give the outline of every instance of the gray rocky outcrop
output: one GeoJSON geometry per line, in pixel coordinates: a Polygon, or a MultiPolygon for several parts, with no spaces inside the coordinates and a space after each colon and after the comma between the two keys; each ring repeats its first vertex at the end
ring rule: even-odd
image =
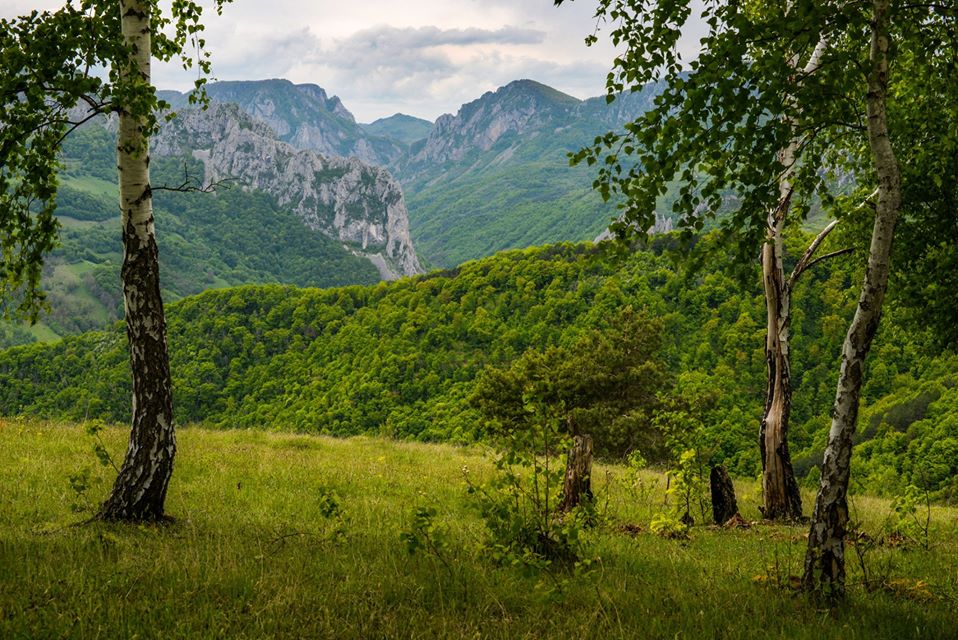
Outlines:
{"type": "Polygon", "coordinates": [[[190,154],[204,162],[207,183],[230,179],[238,181],[243,187],[261,190],[273,196],[279,204],[297,213],[309,228],[339,240],[356,252],[370,259],[387,279],[423,272],[410,239],[408,215],[400,185],[385,169],[368,165],[357,158],[330,157],[280,141],[268,125],[251,117],[234,104],[213,103],[208,111],[183,110],[154,137],[152,148],[156,156],[174,156],[190,154]]]}

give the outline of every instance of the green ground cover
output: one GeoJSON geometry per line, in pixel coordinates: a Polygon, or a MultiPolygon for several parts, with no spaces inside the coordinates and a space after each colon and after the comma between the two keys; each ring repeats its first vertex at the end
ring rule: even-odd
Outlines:
{"type": "MultiPolygon", "coordinates": [[[[113,471],[95,462],[91,438],[77,426],[8,418],[0,422],[0,638],[110,637],[217,638],[309,637],[674,638],[954,638],[958,597],[958,509],[932,508],[929,547],[889,542],[882,528],[892,509],[886,499],[854,497],[852,519],[874,544],[864,544],[868,589],[852,544],[849,565],[850,600],[840,612],[825,612],[790,588],[804,552],[804,527],[756,523],[747,529],[729,530],[696,525],[689,540],[668,540],[647,532],[652,514],[662,508],[664,477],[650,470],[634,476],[624,466],[598,466],[594,474],[601,514],[600,524],[587,535],[587,549],[597,560],[587,572],[543,571],[496,564],[482,547],[487,535],[465,489],[462,467],[481,480],[493,471],[482,448],[393,441],[366,437],[344,439],[243,430],[182,429],[167,510],[176,520],[167,526],[78,525],[108,490],[113,471]],[[409,528],[415,508],[433,506],[448,538],[442,558],[430,553],[409,554],[399,535],[409,528]]],[[[758,487],[748,482],[737,484],[743,516],[757,521],[758,487]]],[[[127,440],[124,428],[108,428],[102,434],[107,449],[118,458],[127,440]]]]}

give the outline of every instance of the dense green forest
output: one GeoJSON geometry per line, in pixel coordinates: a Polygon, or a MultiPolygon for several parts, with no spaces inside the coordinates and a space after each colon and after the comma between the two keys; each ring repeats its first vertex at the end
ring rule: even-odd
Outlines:
{"type": "MultiPolygon", "coordinates": [[[[723,271],[728,257],[716,251],[696,270],[676,269],[677,239],[662,235],[649,248],[626,255],[606,245],[566,244],[508,252],[421,277],[370,286],[310,289],[271,285],[207,291],[169,307],[169,330],[178,419],[183,423],[341,435],[378,434],[401,438],[469,442],[483,438],[487,424],[475,401],[476,382],[486,368],[506,370],[521,357],[559,347],[574,359],[595,348],[596,339],[621,340],[623,308],[639,315],[639,331],[654,332],[657,346],[646,358],[665,372],[647,393],[664,414],[701,433],[698,447],[742,477],[755,477],[761,468],[756,442],[765,388],[763,303],[759,288],[723,271]]],[[[958,500],[958,357],[936,351],[920,329],[899,318],[906,315],[893,308],[886,319],[867,376],[854,476],[860,489],[891,495],[910,484],[927,488],[943,499],[958,500]]],[[[125,339],[119,326],[110,331],[86,333],[51,345],[26,345],[0,353],[0,408],[5,415],[22,413],[71,419],[128,420],[130,387],[125,339]]],[[[795,392],[790,439],[797,472],[812,483],[824,450],[842,332],[853,307],[854,262],[835,262],[815,272],[796,291],[793,352],[795,392]]],[[[661,462],[657,419],[642,422],[642,454],[661,462]]],[[[605,455],[622,454],[621,443],[598,437],[597,450],[605,455]]]]}
{"type": "MultiPolygon", "coordinates": [[[[158,229],[162,237],[160,252],[165,300],[174,301],[207,289],[253,283],[283,283],[301,286],[332,286],[378,282],[378,270],[366,259],[354,255],[339,242],[305,228],[300,218],[264,193],[225,183],[214,193],[164,191],[161,187],[180,187],[187,177],[194,188],[203,180],[203,164],[191,158],[156,158],[152,164],[158,229]]],[[[46,262],[44,283],[51,311],[42,316],[42,328],[60,335],[108,326],[123,315],[118,265],[122,262],[122,247],[119,240],[114,134],[101,126],[85,126],[67,138],[64,151],[65,168],[56,200],[61,243],[46,262]]],[[[38,333],[9,323],[0,323],[0,347],[33,341],[38,333]]]]}

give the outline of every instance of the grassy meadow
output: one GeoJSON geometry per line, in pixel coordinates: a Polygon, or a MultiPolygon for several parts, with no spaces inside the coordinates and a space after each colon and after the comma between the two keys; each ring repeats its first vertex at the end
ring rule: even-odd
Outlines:
{"type": "MultiPolygon", "coordinates": [[[[794,590],[804,551],[805,527],[759,523],[757,484],[738,483],[739,507],[752,527],[732,530],[696,525],[688,540],[670,540],[649,533],[649,521],[662,507],[665,477],[649,470],[632,476],[625,467],[598,465],[593,478],[602,517],[586,542],[596,561],[584,572],[496,565],[484,549],[485,528],[467,493],[462,469],[479,482],[493,472],[487,450],[366,438],[335,439],[251,431],[179,430],[179,454],[166,508],[175,521],[163,526],[123,526],[84,522],[108,490],[115,472],[97,463],[91,437],[78,425],[0,419],[0,638],[262,638],[267,637],[408,638],[462,637],[517,638],[957,638],[958,630],[958,509],[934,507],[927,550],[916,544],[878,544],[890,502],[868,497],[854,498],[852,516],[874,544],[862,545],[868,587],[853,545],[849,547],[849,602],[837,611],[822,610],[794,590]],[[440,552],[409,553],[401,537],[418,506],[435,506],[438,521],[447,530],[440,552]]],[[[106,447],[119,462],[125,445],[126,429],[109,427],[100,434],[106,447]]]]}

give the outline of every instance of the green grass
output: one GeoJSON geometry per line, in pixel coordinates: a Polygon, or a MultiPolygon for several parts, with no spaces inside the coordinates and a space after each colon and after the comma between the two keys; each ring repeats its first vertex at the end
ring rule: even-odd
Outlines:
{"type": "MultiPolygon", "coordinates": [[[[118,200],[118,187],[115,180],[110,180],[90,175],[68,175],[63,176],[60,181],[63,186],[72,188],[106,200],[112,204],[118,200]]],[[[83,171],[82,166],[70,167],[68,162],[68,167],[78,171],[83,171]]]]}
{"type": "MultiPolygon", "coordinates": [[[[491,472],[483,450],[360,438],[346,440],[246,431],[180,430],[176,471],[168,498],[168,512],[177,519],[169,526],[72,525],[89,515],[70,508],[78,499],[67,478],[85,467],[91,470],[88,508],[104,497],[113,476],[95,463],[90,439],[80,427],[19,420],[0,421],[0,638],[65,637],[260,638],[265,637],[722,638],[955,638],[958,583],[957,510],[934,509],[931,550],[881,547],[866,560],[876,575],[887,572],[890,586],[872,591],[853,585],[846,608],[826,613],[780,583],[797,573],[804,548],[804,528],[760,524],[738,531],[696,526],[689,541],[670,541],[647,533],[649,519],[661,502],[662,477],[650,472],[642,478],[656,487],[647,497],[626,491],[622,467],[601,466],[595,474],[600,503],[609,520],[589,535],[589,546],[600,559],[594,572],[570,580],[559,592],[542,587],[554,584],[548,575],[494,564],[480,548],[485,532],[466,495],[461,470],[466,465],[479,478],[491,472]],[[450,530],[449,570],[432,555],[408,555],[399,537],[417,505],[434,504],[450,530]],[[323,516],[321,496],[335,493],[345,514],[344,537],[334,536],[337,521],[323,516]],[[620,531],[623,522],[643,527],[634,538],[620,531]]],[[[853,513],[875,534],[889,508],[885,500],[858,498],[853,513]]],[[[744,517],[757,520],[755,485],[738,485],[744,517]]],[[[106,445],[118,458],[126,442],[123,428],[105,430],[106,445]]],[[[848,580],[860,583],[861,573],[853,566],[848,580]]]]}
{"type": "Polygon", "coordinates": [[[36,324],[27,326],[27,330],[40,342],[54,342],[62,338],[61,336],[43,322],[37,322],[36,324]]]}

